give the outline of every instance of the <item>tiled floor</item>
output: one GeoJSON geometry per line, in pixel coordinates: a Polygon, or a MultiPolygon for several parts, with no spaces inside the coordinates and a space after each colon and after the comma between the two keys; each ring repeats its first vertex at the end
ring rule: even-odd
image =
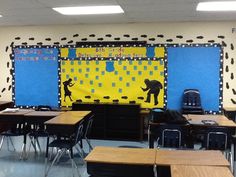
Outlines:
{"type": "MultiPolygon", "coordinates": [[[[0,177],[44,177],[44,171],[45,151],[40,154],[35,154],[32,147],[29,152],[27,160],[21,160],[19,159],[22,142],[22,138],[18,137],[12,139],[17,150],[16,152],[8,151],[7,146],[7,141],[5,141],[2,149],[0,152],[0,177]]],[[[66,157],[62,157],[61,161],[53,167],[51,171],[49,172],[48,177],[72,177],[71,168],[71,164],[68,157],[64,156],[66,157]]],[[[118,141],[110,141],[96,140],[92,140],[91,143],[94,147],[97,146],[112,146],[116,147],[121,146],[135,146],[147,148],[149,143],[145,142],[140,142],[118,141]]],[[[80,173],[82,177],[86,177],[88,176],[86,168],[86,165],[82,165],[81,160],[78,155],[75,155],[75,159],[78,165],[80,173]]],[[[40,141],[43,152],[47,144],[45,140],[41,139],[40,141]]],[[[88,146],[84,142],[84,149],[88,154],[88,146]]],[[[9,143],[10,148],[12,148],[11,144],[9,143]]]]}

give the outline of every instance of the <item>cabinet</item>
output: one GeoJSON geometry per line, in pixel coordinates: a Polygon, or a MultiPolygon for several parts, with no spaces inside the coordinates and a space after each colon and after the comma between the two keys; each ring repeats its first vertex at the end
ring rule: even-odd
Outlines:
{"type": "Polygon", "coordinates": [[[76,102],[72,104],[72,110],[91,110],[94,114],[95,115],[93,124],[91,132],[91,138],[100,139],[108,139],[129,140],[141,140],[142,138],[142,123],[140,117],[140,105],[138,104],[126,104],[98,103],[86,103],[76,102]]]}

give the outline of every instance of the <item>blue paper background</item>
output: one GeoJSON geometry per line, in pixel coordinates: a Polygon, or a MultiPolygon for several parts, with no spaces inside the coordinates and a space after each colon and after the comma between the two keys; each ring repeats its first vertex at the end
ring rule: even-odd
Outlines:
{"type": "Polygon", "coordinates": [[[14,49],[15,57],[15,104],[18,106],[29,106],[48,105],[54,107],[58,107],[58,49],[54,48],[50,49],[43,48],[39,49],[14,49]]]}
{"type": "Polygon", "coordinates": [[[190,88],[194,88],[199,89],[201,96],[202,106],[204,110],[209,111],[219,111],[219,94],[220,96],[219,87],[219,83],[220,57],[220,47],[168,47],[167,51],[168,53],[168,74],[167,99],[167,109],[173,109],[180,110],[182,106],[182,98],[184,89],[190,88]]]}

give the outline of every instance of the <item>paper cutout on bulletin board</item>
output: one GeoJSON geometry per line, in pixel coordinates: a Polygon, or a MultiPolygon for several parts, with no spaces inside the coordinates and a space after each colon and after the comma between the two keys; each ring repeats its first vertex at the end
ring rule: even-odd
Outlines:
{"type": "Polygon", "coordinates": [[[14,88],[15,96],[15,102],[16,106],[29,106],[48,105],[54,107],[58,107],[58,49],[52,48],[14,48],[14,54],[15,84],[14,88]]]}
{"type": "Polygon", "coordinates": [[[75,58],[98,58],[105,57],[103,58],[115,57],[119,57],[124,58],[122,57],[129,58],[148,58],[146,57],[155,58],[163,58],[165,50],[164,47],[93,47],[89,48],[61,48],[61,57],[64,58],[74,59],[75,58]]]}
{"type": "Polygon", "coordinates": [[[94,102],[94,100],[100,100],[100,102],[113,102],[113,100],[119,100],[119,103],[128,103],[133,100],[137,103],[141,103],[141,106],[145,108],[159,107],[163,107],[164,103],[164,62],[161,58],[160,60],[119,60],[121,61],[113,60],[64,60],[61,64],[61,94],[62,106],[70,106],[75,101],[80,99],[84,102],[94,102]],[[150,95],[150,101],[147,97],[148,91],[150,95]],[[143,92],[142,87],[145,91],[143,92]]]}

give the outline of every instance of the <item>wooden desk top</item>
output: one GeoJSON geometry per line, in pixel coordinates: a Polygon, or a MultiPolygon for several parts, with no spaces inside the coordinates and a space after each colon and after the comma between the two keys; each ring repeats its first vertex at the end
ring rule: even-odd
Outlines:
{"type": "Polygon", "coordinates": [[[224,107],[222,108],[226,111],[236,112],[236,106],[232,107],[224,107]]]}
{"type": "Polygon", "coordinates": [[[0,116],[7,116],[5,115],[9,116],[13,115],[18,116],[23,116],[28,113],[32,112],[35,110],[27,109],[19,109],[18,111],[14,112],[6,112],[0,111],[0,116]]]}
{"type": "Polygon", "coordinates": [[[55,117],[65,112],[51,111],[33,111],[31,112],[30,112],[26,114],[25,115],[25,116],[30,117],[55,117]]]}
{"type": "Polygon", "coordinates": [[[176,165],[171,165],[171,177],[208,177],[233,177],[233,176],[228,167],[210,166],[194,166],[176,165]]]}
{"type": "Polygon", "coordinates": [[[140,114],[146,115],[150,114],[150,110],[148,109],[141,109],[140,112],[140,114]]]}
{"type": "Polygon", "coordinates": [[[84,119],[85,116],[91,113],[91,111],[68,111],[70,112],[66,112],[59,115],[45,122],[45,124],[52,125],[52,124],[59,125],[74,125],[78,123],[79,122],[84,119]]]}
{"type": "Polygon", "coordinates": [[[68,111],[64,114],[67,116],[76,117],[84,117],[91,113],[91,111],[68,111]]]}
{"type": "Polygon", "coordinates": [[[194,150],[157,150],[156,155],[156,164],[159,165],[196,165],[223,166],[228,166],[230,165],[229,162],[228,162],[220,151],[216,151],[208,150],[207,151],[199,150],[200,151],[194,150]]]}
{"type": "Polygon", "coordinates": [[[72,109],[72,107],[62,107],[61,106],[60,111],[71,111],[72,109]]]}
{"type": "MultiPolygon", "coordinates": [[[[236,127],[236,123],[233,121],[228,119],[226,116],[222,115],[200,115],[188,114],[186,118],[187,118],[188,122],[193,125],[198,125],[205,126],[202,122],[202,120],[211,120],[215,121],[218,125],[216,126],[232,127],[236,127]]],[[[208,124],[207,126],[209,126],[208,124]]]]}
{"type": "Polygon", "coordinates": [[[85,161],[90,162],[102,163],[121,164],[126,164],[145,165],[154,165],[155,161],[155,158],[156,150],[152,149],[132,148],[126,148],[108,147],[95,147],[91,153],[85,158],[85,161]]]}
{"type": "Polygon", "coordinates": [[[12,101],[0,101],[0,105],[8,104],[12,103],[12,101]]]}

